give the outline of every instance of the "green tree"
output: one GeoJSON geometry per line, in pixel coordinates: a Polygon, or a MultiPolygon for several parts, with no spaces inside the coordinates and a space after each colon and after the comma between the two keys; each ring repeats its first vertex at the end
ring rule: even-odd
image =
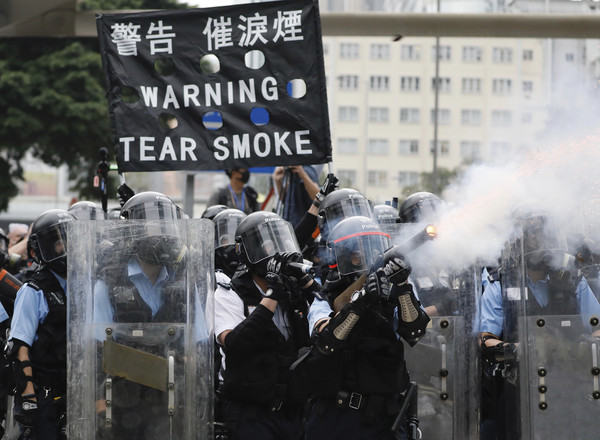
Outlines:
{"type": "MultiPolygon", "coordinates": [[[[111,147],[112,139],[105,89],[105,85],[97,39],[16,38],[0,40],[0,115],[4,115],[0,122],[0,211],[5,211],[11,198],[18,194],[18,182],[23,180],[22,160],[28,152],[51,166],[67,165],[74,190],[84,199],[99,199],[99,192],[92,185],[99,158],[98,153],[99,147],[111,147]]],[[[83,10],[137,9],[168,9],[188,7],[173,0],[87,0],[78,5],[83,10]]],[[[114,194],[114,184],[109,187],[109,193],[114,194]]]]}

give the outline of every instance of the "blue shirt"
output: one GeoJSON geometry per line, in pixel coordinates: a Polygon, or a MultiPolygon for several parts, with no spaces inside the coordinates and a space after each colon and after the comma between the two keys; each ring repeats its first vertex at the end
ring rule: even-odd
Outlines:
{"type": "MultiPolygon", "coordinates": [[[[12,322],[10,332],[10,339],[17,339],[31,346],[37,338],[36,334],[39,324],[44,322],[49,312],[49,308],[45,297],[43,291],[35,289],[26,282],[19,290],[16,297],[12,322]]],[[[67,281],[52,271],[51,271],[58,281],[62,289],[67,292],[67,281]]]]}
{"type": "MultiPolygon", "coordinates": [[[[295,173],[292,173],[285,196],[282,217],[291,223],[294,228],[310,208],[312,201],[307,192],[303,182],[295,173]]],[[[318,174],[314,166],[303,166],[303,168],[312,181],[318,184],[318,174]]]]}
{"type": "MultiPolygon", "coordinates": [[[[173,276],[163,265],[154,284],[150,281],[143,271],[137,259],[133,258],[128,262],[127,269],[127,275],[129,279],[134,285],[143,300],[151,309],[152,317],[154,317],[163,304],[162,294],[162,290],[165,285],[172,280],[173,276]]],[[[114,310],[111,304],[106,283],[102,280],[98,280],[95,287],[94,298],[94,321],[98,323],[113,323],[114,310]]],[[[196,340],[199,341],[208,338],[208,331],[206,322],[196,290],[196,307],[195,320],[196,340]]],[[[97,339],[102,340],[105,336],[100,333],[96,335],[97,339]]]]}
{"type": "MultiPolygon", "coordinates": [[[[503,298],[501,288],[501,283],[499,281],[488,284],[482,296],[481,307],[481,321],[480,332],[488,332],[498,336],[502,335],[504,317],[503,298]]],[[[582,321],[588,330],[590,329],[589,321],[589,317],[594,316],[600,317],[600,304],[591,290],[585,278],[582,278],[576,289],[576,297],[582,321]]],[[[528,286],[534,297],[541,307],[545,307],[548,302],[548,278],[535,283],[528,279],[528,286]]]]}

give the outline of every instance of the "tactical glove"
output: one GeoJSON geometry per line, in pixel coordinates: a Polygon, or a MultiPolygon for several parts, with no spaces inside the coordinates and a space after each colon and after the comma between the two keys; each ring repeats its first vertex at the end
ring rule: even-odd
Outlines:
{"type": "Polygon", "coordinates": [[[384,253],[383,270],[390,283],[397,285],[401,285],[407,282],[407,281],[412,269],[407,259],[400,251],[399,247],[395,246],[384,253]]]}
{"type": "Polygon", "coordinates": [[[32,398],[35,398],[35,394],[28,394],[24,396],[15,396],[14,417],[15,421],[20,425],[23,430],[24,438],[32,437],[34,427],[38,414],[38,409],[37,402],[32,398]]]}
{"type": "Polygon", "coordinates": [[[328,194],[332,192],[338,188],[338,179],[333,173],[327,174],[327,176],[322,186],[321,185],[320,191],[316,194],[315,199],[312,204],[319,208],[321,202],[328,194]]]}

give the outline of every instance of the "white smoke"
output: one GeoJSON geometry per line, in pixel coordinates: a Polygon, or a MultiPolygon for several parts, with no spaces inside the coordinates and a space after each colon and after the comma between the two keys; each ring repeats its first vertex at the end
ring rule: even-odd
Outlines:
{"type": "MultiPolygon", "coordinates": [[[[516,210],[524,205],[542,211],[555,219],[566,234],[583,233],[581,214],[583,209],[595,199],[600,199],[600,135],[594,134],[577,141],[567,142],[529,152],[504,164],[482,164],[470,166],[458,182],[448,187],[442,196],[448,207],[434,223],[438,229],[438,238],[409,254],[413,265],[432,265],[454,271],[467,268],[472,265],[496,265],[502,249],[514,230],[516,210]]],[[[403,237],[416,233],[424,225],[420,225],[404,231],[403,237]]]]}

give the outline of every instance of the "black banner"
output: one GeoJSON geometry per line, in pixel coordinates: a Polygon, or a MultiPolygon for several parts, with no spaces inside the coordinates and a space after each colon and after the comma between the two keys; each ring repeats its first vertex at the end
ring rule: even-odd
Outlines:
{"type": "Polygon", "coordinates": [[[320,22],[317,3],[310,0],[289,0],[276,2],[254,3],[217,8],[155,11],[142,13],[98,15],[97,25],[104,71],[107,78],[109,106],[119,171],[207,170],[325,163],[331,160],[331,149],[320,22]]]}

